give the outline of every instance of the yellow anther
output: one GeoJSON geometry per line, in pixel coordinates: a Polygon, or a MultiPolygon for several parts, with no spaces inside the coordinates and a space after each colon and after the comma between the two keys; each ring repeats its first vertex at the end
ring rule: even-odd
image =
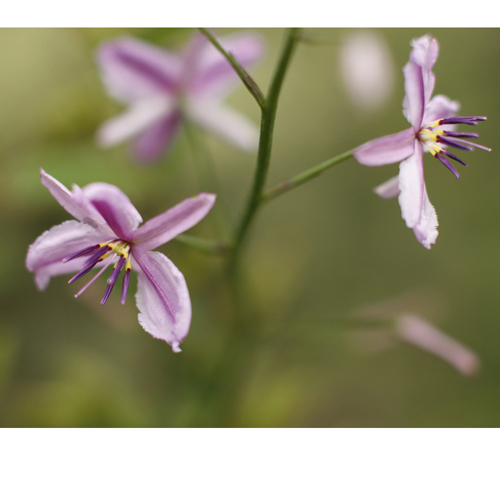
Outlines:
{"type": "Polygon", "coordinates": [[[419,139],[423,141],[434,142],[436,142],[438,137],[436,133],[433,131],[426,128],[420,131],[418,135],[419,139]]]}
{"type": "Polygon", "coordinates": [[[434,128],[440,125],[442,121],[442,119],[439,119],[426,125],[426,128],[434,128]]]}

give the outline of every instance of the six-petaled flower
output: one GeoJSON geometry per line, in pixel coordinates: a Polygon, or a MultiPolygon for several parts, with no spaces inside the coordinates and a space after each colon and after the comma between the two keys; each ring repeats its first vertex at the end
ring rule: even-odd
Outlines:
{"type": "Polygon", "coordinates": [[[142,218],[127,196],[118,187],[104,183],[94,183],[81,188],[75,185],[71,191],[41,169],[41,181],[63,208],[78,220],[67,221],[46,231],[30,246],[26,261],[27,268],[34,273],[37,286],[42,290],[46,288],[52,276],[76,272],[69,282],[74,282],[96,267],[100,267],[99,271],[75,296],[81,295],[108,267],[114,264],[101,304],[106,302],[121,272],[124,271],[121,302],[125,302],[132,268],[138,272],[138,289],[136,301],[139,312],[139,322],[148,333],[167,342],[176,353],[180,351],[179,346],[188,333],[191,319],[191,304],[188,289],[183,275],[163,253],[151,251],[192,227],[205,217],[215,203],[215,194],[201,193],[185,200],[140,226],[142,218]]]}
{"type": "Polygon", "coordinates": [[[376,193],[385,198],[390,198],[398,195],[403,218],[408,226],[414,230],[417,240],[427,248],[436,241],[438,224],[435,210],[428,198],[424,179],[423,152],[428,151],[458,177],[458,173],[449,160],[450,158],[464,165],[464,162],[445,148],[450,147],[471,151],[474,146],[489,151],[489,148],[471,142],[467,139],[479,137],[476,133],[455,132],[455,124],[475,125],[487,118],[480,116],[455,116],[460,104],[442,95],[437,95],[431,99],[435,81],[435,74],[431,71],[438,56],[438,42],[428,35],[412,41],[410,59],[403,69],[405,80],[405,97],[403,103],[403,112],[412,127],[401,132],[376,139],[362,145],[353,152],[358,162],[367,166],[378,166],[401,162],[399,176],[391,179],[375,189],[376,193]]]}
{"type": "MultiPolygon", "coordinates": [[[[146,163],[158,160],[169,149],[183,122],[187,120],[219,136],[231,144],[251,153],[256,149],[258,141],[258,128],[243,115],[224,104],[224,100],[240,82],[238,76],[227,60],[201,34],[197,34],[181,53],[172,53],[140,40],[130,37],[104,43],[98,50],[97,59],[103,81],[110,95],[130,107],[125,113],[106,122],[99,130],[97,136],[101,145],[110,146],[135,137],[134,154],[138,161],[146,163]]],[[[225,49],[233,54],[240,64],[246,68],[257,62],[262,56],[264,47],[261,38],[254,34],[236,34],[220,38],[220,42],[225,49]]]]}

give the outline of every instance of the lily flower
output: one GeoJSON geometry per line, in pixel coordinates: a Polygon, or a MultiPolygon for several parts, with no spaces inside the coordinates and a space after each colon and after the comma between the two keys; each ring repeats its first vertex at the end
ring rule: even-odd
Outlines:
{"type": "MultiPolygon", "coordinates": [[[[102,44],[97,53],[97,60],[103,81],[110,95],[117,100],[129,105],[129,109],[123,114],[104,123],[97,133],[98,142],[105,147],[114,145],[131,138],[135,138],[134,154],[138,161],[146,163],[156,161],[169,149],[184,121],[190,121],[217,135],[231,144],[247,152],[255,151],[258,144],[258,128],[245,117],[224,104],[224,100],[240,83],[239,77],[229,63],[204,36],[198,33],[181,53],[172,53],[135,38],[126,37],[102,44]]],[[[249,67],[260,59],[264,50],[263,40],[255,34],[238,34],[221,37],[220,42],[227,51],[231,52],[243,67],[249,67]]]]}
{"type": "Polygon", "coordinates": [[[412,48],[409,61],[403,69],[405,81],[405,97],[403,101],[403,114],[412,126],[401,132],[376,139],[363,144],[354,151],[354,156],[361,165],[378,166],[400,162],[399,176],[393,178],[376,188],[375,192],[385,199],[398,196],[403,218],[409,228],[412,228],[418,241],[428,248],[436,241],[438,224],[436,212],[428,197],[424,179],[423,152],[428,151],[452,172],[458,180],[459,174],[450,161],[450,158],[466,166],[462,160],[447,150],[448,147],[471,151],[475,147],[490,151],[489,148],[471,142],[467,139],[479,137],[474,133],[458,132],[454,130],[456,124],[476,125],[487,118],[482,116],[456,116],[460,104],[442,95],[436,95],[431,99],[435,82],[435,76],[432,69],[437,59],[439,49],[437,41],[428,34],[411,42],[412,48]]]}
{"type": "Polygon", "coordinates": [[[52,276],[77,272],[68,282],[72,283],[81,278],[95,267],[101,267],[98,272],[74,297],[79,296],[107,269],[114,263],[101,304],[107,301],[120,274],[124,270],[121,297],[121,304],[125,303],[132,269],[138,272],[138,289],[136,301],[139,312],[138,320],[145,331],[169,344],[175,352],[180,352],[179,345],[188,334],[191,318],[191,304],[188,289],[183,275],[163,253],[151,251],[192,227],[207,215],[215,201],[215,194],[201,193],[185,200],[140,226],[142,217],[126,195],[116,186],[105,183],[93,183],[81,188],[74,184],[72,192],[41,168],[41,182],[68,213],[77,219],[64,222],[43,233],[29,248],[26,261],[27,268],[35,274],[35,282],[40,290],[45,290],[52,276]]]}

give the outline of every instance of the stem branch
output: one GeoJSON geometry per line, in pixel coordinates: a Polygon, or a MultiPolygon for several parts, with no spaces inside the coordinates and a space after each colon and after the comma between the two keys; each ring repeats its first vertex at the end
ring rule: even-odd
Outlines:
{"type": "Polygon", "coordinates": [[[199,28],[200,31],[228,61],[236,72],[246,87],[248,89],[259,105],[262,110],[265,105],[265,98],[255,81],[250,76],[231,53],[226,51],[220,44],[214,35],[206,28],[199,28]]]}
{"type": "Polygon", "coordinates": [[[348,151],[307,170],[265,192],[261,197],[261,202],[267,202],[286,192],[299,186],[318,176],[325,171],[334,166],[352,157],[353,155],[353,151],[348,151]]]}
{"type": "Polygon", "coordinates": [[[265,105],[262,107],[260,137],[256,168],[253,186],[248,203],[236,235],[229,265],[230,269],[234,269],[238,258],[242,243],[260,203],[263,190],[269,167],[272,147],[274,126],[277,108],[278,100],[285,74],[289,64],[297,40],[298,28],[293,28],[288,30],[277,67],[273,76],[268,94],[265,101],[265,105]]]}

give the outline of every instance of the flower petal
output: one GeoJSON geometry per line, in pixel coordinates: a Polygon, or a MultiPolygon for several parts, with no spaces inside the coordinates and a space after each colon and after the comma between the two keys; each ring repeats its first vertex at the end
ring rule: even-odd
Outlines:
{"type": "Polygon", "coordinates": [[[247,152],[253,152],[257,149],[259,137],[259,130],[250,120],[236,111],[216,103],[200,99],[195,100],[189,100],[186,106],[186,113],[189,119],[196,123],[207,130],[219,136],[231,144],[247,152]]]}
{"type": "Polygon", "coordinates": [[[171,97],[164,95],[140,100],[132,104],[126,112],[105,122],[97,132],[97,140],[100,145],[104,147],[109,147],[126,140],[148,129],[162,120],[171,116],[175,109],[175,100],[171,97]]]}
{"type": "Polygon", "coordinates": [[[414,152],[415,133],[412,127],[401,132],[381,137],[363,144],[354,150],[354,156],[359,163],[366,166],[380,166],[399,162],[410,156],[414,152]]]}
{"type": "Polygon", "coordinates": [[[180,112],[174,111],[165,118],[152,125],[138,136],[133,147],[134,155],[139,162],[146,163],[153,163],[161,158],[171,146],[177,135],[182,119],[180,112]]]}
{"type": "MultiPolygon", "coordinates": [[[[436,95],[431,99],[426,108],[423,119],[423,124],[425,125],[442,118],[449,118],[454,117],[461,107],[458,101],[454,101],[443,95],[436,95]]],[[[443,125],[438,128],[446,130],[453,130],[457,127],[454,125],[443,125]]]]}
{"type": "Polygon", "coordinates": [[[136,231],[133,238],[133,242],[140,245],[148,250],[152,250],[165,243],[192,227],[205,217],[215,203],[216,195],[207,193],[201,193],[196,196],[188,198],[161,214],[149,220],[136,231]]]}
{"type": "Polygon", "coordinates": [[[73,192],[70,192],[64,185],[48,174],[41,168],[41,182],[49,191],[56,200],[66,211],[77,219],[87,224],[100,231],[111,235],[112,232],[103,218],[92,204],[87,200],[78,186],[73,185],[73,192]]]}
{"type": "Polygon", "coordinates": [[[413,229],[417,239],[425,248],[430,249],[431,245],[435,243],[438,235],[437,227],[438,225],[437,215],[433,206],[430,202],[427,193],[426,188],[424,183],[423,198],[421,216],[419,221],[413,229]]]}
{"type": "MultiPolygon", "coordinates": [[[[188,87],[193,93],[221,97],[227,95],[239,82],[239,77],[227,60],[212,44],[205,39],[205,43],[200,44],[196,56],[196,68],[188,87]]],[[[238,33],[219,38],[219,42],[225,50],[233,55],[242,67],[246,69],[255,64],[263,55],[265,48],[264,40],[256,34],[238,33]]]]}
{"type": "Polygon", "coordinates": [[[177,88],[177,82],[180,76],[181,68],[181,62],[179,58],[168,52],[160,49],[155,46],[129,36],[101,45],[97,53],[97,61],[100,67],[102,78],[110,94],[117,99],[125,102],[129,102],[159,93],[164,94],[168,92],[173,93],[177,88]]]}
{"type": "Polygon", "coordinates": [[[399,183],[399,178],[400,177],[396,176],[391,178],[382,184],[374,188],[373,190],[376,194],[382,198],[387,199],[394,198],[400,194],[399,183]]]}
{"type": "Polygon", "coordinates": [[[435,210],[428,198],[425,185],[424,177],[422,145],[416,139],[415,150],[414,154],[400,164],[399,183],[400,194],[399,197],[399,202],[402,212],[402,217],[406,222],[407,226],[413,229],[417,239],[425,248],[430,249],[430,245],[435,243],[438,233],[437,228],[438,222],[435,210]]]}
{"type": "Polygon", "coordinates": [[[407,227],[412,228],[416,226],[420,220],[422,211],[423,197],[425,186],[424,181],[422,147],[419,141],[415,139],[415,144],[414,153],[408,158],[400,164],[399,183],[400,194],[399,197],[399,202],[402,212],[402,218],[406,221],[407,227]]]}
{"type": "Polygon", "coordinates": [[[431,71],[437,59],[439,52],[439,47],[437,41],[429,35],[425,35],[417,39],[412,40],[411,45],[413,48],[410,55],[410,59],[422,68],[422,75],[424,87],[424,93],[425,105],[429,102],[433,92],[435,81],[435,75],[431,71]]]}
{"type": "Polygon", "coordinates": [[[93,183],[83,187],[82,192],[98,211],[113,231],[115,235],[124,240],[131,241],[134,231],[142,221],[142,217],[126,195],[120,189],[113,185],[105,183],[93,183]]]}
{"type": "Polygon", "coordinates": [[[57,275],[71,273],[81,269],[83,263],[87,257],[78,258],[66,263],[62,263],[62,259],[87,247],[106,241],[108,236],[83,223],[72,220],[58,225],[43,233],[29,248],[26,260],[26,266],[30,271],[35,273],[35,281],[40,290],[46,289],[51,277],[57,275]]]}
{"type": "Polygon", "coordinates": [[[468,348],[444,333],[440,331],[433,325],[416,316],[404,315],[399,318],[396,325],[399,336],[404,340],[444,360],[464,375],[472,375],[478,371],[480,366],[480,362],[478,356],[468,348]]]}
{"type": "Polygon", "coordinates": [[[191,303],[186,283],[183,275],[167,257],[159,252],[151,252],[138,245],[134,245],[132,251],[134,258],[141,269],[138,280],[138,291],[136,295],[136,303],[140,312],[138,316],[139,322],[146,332],[150,333],[153,337],[161,339],[171,345],[174,352],[180,352],[179,344],[184,340],[188,333],[191,320],[191,303]]]}
{"type": "Polygon", "coordinates": [[[410,61],[404,66],[403,70],[405,81],[405,96],[403,100],[403,113],[417,134],[421,126],[426,102],[425,97],[422,67],[413,62],[410,57],[410,61]]]}

